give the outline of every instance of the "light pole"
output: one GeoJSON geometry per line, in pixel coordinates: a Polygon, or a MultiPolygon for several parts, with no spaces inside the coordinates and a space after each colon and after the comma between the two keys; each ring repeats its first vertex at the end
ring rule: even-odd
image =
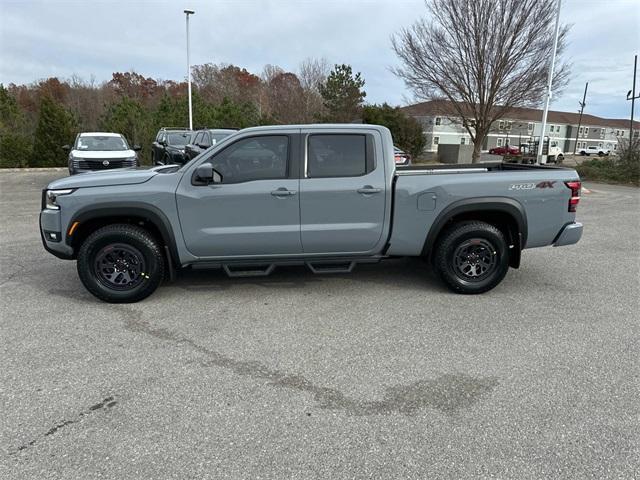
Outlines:
{"type": "Polygon", "coordinates": [[[633,89],[628,92],[627,96],[627,100],[631,100],[631,114],[630,123],[629,144],[630,149],[633,142],[633,132],[634,112],[634,108],[635,100],[640,98],[640,95],[636,96],[635,93],[636,82],[637,60],[637,55],[635,55],[634,62],[633,88],[633,89]]]}
{"type": "Polygon", "coordinates": [[[581,107],[579,111],[579,119],[577,128],[576,133],[576,139],[575,141],[573,154],[576,155],[578,139],[579,137],[579,130],[581,126],[581,121],[583,114],[584,107],[586,106],[586,97],[588,86],[588,82],[586,82],[583,98],[582,102],[579,102],[580,107],[581,107]]]}
{"type": "Polygon", "coordinates": [[[557,5],[555,30],[551,62],[549,72],[545,103],[542,120],[542,128],[537,155],[537,163],[542,164],[544,147],[544,141],[549,105],[552,92],[552,85],[555,62],[557,50],[558,36],[559,34],[560,20],[561,0],[557,0],[557,5]]]}
{"type": "Polygon", "coordinates": [[[190,47],[189,24],[189,16],[195,13],[195,11],[190,9],[185,9],[184,12],[186,16],[186,32],[187,54],[187,68],[188,90],[188,98],[189,120],[189,129],[192,130],[193,128],[192,101],[191,88],[191,79],[190,56],[190,47]]]}

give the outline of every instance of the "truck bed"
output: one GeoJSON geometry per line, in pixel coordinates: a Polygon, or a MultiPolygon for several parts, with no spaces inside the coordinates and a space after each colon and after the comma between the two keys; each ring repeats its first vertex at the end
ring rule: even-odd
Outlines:
{"type": "Polygon", "coordinates": [[[435,225],[454,208],[465,210],[465,206],[480,203],[489,211],[497,204],[508,203],[520,212],[527,232],[523,234],[523,248],[529,248],[551,245],[559,232],[564,226],[575,221],[575,213],[569,212],[567,205],[572,193],[564,182],[580,180],[574,169],[559,166],[533,165],[502,163],[480,163],[460,165],[426,165],[397,168],[394,176],[392,213],[393,227],[387,252],[391,255],[418,255],[423,251],[425,239],[433,225],[435,225]]]}
{"type": "Polygon", "coordinates": [[[552,165],[533,165],[513,163],[495,162],[485,162],[487,163],[465,164],[430,164],[403,166],[396,167],[396,175],[436,174],[473,173],[527,171],[536,170],[536,171],[545,170],[573,170],[566,167],[552,165]]]}

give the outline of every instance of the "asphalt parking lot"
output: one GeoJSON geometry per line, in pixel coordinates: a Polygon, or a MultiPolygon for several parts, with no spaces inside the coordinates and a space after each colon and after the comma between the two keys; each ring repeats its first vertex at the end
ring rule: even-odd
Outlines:
{"type": "Polygon", "coordinates": [[[582,241],[577,246],[526,251],[521,269],[511,271],[499,288],[480,296],[458,296],[444,289],[421,261],[401,260],[359,267],[350,275],[315,276],[303,268],[281,269],[262,279],[229,279],[220,272],[187,272],[141,303],[130,305],[103,304],[83,289],[72,262],[57,259],[43,250],[37,228],[41,188],[65,172],[0,172],[0,301],[0,398],[1,478],[115,478],[119,479],[206,478],[638,478],[640,461],[640,189],[590,183],[577,214],[586,227],[582,241]]]}

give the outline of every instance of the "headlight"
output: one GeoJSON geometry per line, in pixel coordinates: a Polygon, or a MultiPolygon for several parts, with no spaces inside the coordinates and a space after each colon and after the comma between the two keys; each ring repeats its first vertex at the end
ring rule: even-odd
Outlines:
{"type": "Polygon", "coordinates": [[[71,194],[75,189],[63,189],[59,190],[47,190],[45,196],[45,209],[59,210],[60,208],[56,201],[59,196],[71,194]]]}

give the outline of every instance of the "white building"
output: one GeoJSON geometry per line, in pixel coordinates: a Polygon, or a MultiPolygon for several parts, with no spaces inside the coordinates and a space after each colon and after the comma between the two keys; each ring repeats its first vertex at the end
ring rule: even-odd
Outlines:
{"type": "MultiPolygon", "coordinates": [[[[578,128],[579,113],[549,111],[545,136],[556,141],[565,153],[573,153],[577,138],[577,150],[591,146],[596,146],[614,151],[618,148],[618,141],[629,139],[629,119],[612,119],[602,118],[587,114],[583,114],[580,127],[578,128]]],[[[427,140],[425,151],[436,152],[439,144],[465,144],[472,143],[469,134],[462,124],[462,120],[453,109],[450,102],[437,100],[412,105],[402,108],[403,112],[417,119],[423,126],[423,131],[427,140]]],[[[495,123],[484,141],[483,148],[486,151],[497,146],[502,146],[507,144],[516,146],[540,138],[542,111],[537,109],[523,108],[513,108],[505,118],[495,123]]],[[[634,138],[638,138],[640,134],[640,122],[635,121],[634,126],[634,138]]]]}

